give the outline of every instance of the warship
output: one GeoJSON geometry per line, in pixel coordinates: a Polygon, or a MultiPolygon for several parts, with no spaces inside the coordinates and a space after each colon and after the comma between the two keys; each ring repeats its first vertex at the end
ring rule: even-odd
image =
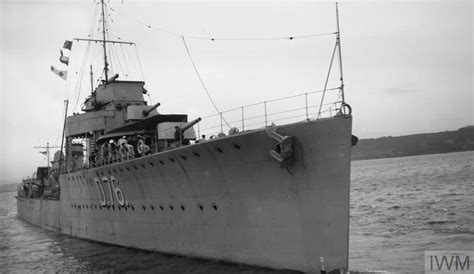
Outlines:
{"type": "MultiPolygon", "coordinates": [[[[348,270],[350,165],[351,147],[357,143],[357,137],[352,135],[352,111],[344,98],[339,27],[338,22],[331,62],[338,56],[340,67],[340,86],[330,89],[272,100],[238,108],[206,117],[189,117],[185,114],[164,114],[157,111],[161,103],[149,104],[144,96],[147,92],[144,81],[122,80],[118,74],[110,76],[107,44],[127,43],[108,39],[105,11],[108,7],[102,0],[99,4],[102,24],[101,39],[73,39],[102,45],[104,76],[83,103],[82,112],[67,116],[67,104],[65,114],[63,143],[48,167],[39,167],[33,177],[24,180],[18,187],[17,203],[18,217],[41,228],[80,238],[139,249],[282,269],[291,269],[310,272],[348,270]],[[274,113],[267,111],[272,102],[282,102],[287,109],[274,113]],[[323,96],[330,92],[338,93],[338,100],[326,103],[323,96]],[[314,94],[322,99],[319,105],[312,105],[314,94]],[[288,101],[297,98],[302,105],[294,106],[288,101]],[[253,117],[250,108],[257,108],[262,112],[253,117]],[[229,123],[231,113],[237,113],[238,119],[229,123]]],[[[66,41],[64,48],[71,49],[72,41],[66,41]]],[[[61,52],[61,60],[67,62],[61,52]]]]}

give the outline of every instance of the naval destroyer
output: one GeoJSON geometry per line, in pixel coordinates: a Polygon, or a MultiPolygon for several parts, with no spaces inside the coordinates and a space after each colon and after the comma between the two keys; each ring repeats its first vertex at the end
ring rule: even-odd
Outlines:
{"type": "MultiPolygon", "coordinates": [[[[142,81],[122,80],[118,74],[111,76],[107,52],[110,45],[128,42],[108,40],[105,11],[108,7],[102,0],[99,4],[102,27],[100,39],[76,39],[65,43],[64,48],[71,49],[72,43],[82,41],[102,45],[104,74],[82,105],[82,112],[65,117],[62,149],[54,154],[51,167],[40,167],[32,178],[26,179],[19,185],[17,200],[18,216],[25,221],[49,230],[81,238],[140,249],[270,267],[308,271],[348,270],[350,163],[351,148],[358,140],[351,134],[352,122],[351,107],[345,102],[340,49],[339,23],[334,34],[335,42],[332,58],[339,57],[340,71],[340,87],[313,93],[307,93],[252,105],[261,109],[260,116],[251,116],[250,107],[241,107],[209,117],[189,117],[185,114],[164,114],[158,112],[159,103],[149,105],[144,96],[147,92],[142,81]],[[289,100],[299,98],[300,105],[283,104],[288,108],[275,113],[266,111],[272,102],[289,100]],[[324,95],[330,92],[338,93],[337,100],[324,102],[324,95]],[[312,95],[318,95],[322,102],[315,107],[312,95]],[[231,112],[237,113],[238,118],[229,126],[231,112]]],[[[52,67],[61,77],[65,74],[52,67]]],[[[61,62],[69,61],[61,54],[61,62]]]]}

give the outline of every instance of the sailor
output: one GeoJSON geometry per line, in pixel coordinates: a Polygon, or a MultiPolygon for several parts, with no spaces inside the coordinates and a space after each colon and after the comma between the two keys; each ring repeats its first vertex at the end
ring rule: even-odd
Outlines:
{"type": "Polygon", "coordinates": [[[117,158],[120,160],[126,160],[127,156],[125,145],[127,143],[126,136],[124,136],[118,140],[118,145],[117,149],[118,153],[117,158]]]}
{"type": "Polygon", "coordinates": [[[132,159],[135,157],[134,147],[130,144],[126,143],[124,146],[125,148],[126,156],[127,160],[132,159]]]}
{"type": "Polygon", "coordinates": [[[135,132],[134,135],[128,137],[127,139],[127,143],[133,147],[134,151],[134,157],[138,154],[137,150],[138,134],[139,133],[135,132]]]}
{"type": "Polygon", "coordinates": [[[175,128],[174,136],[176,141],[181,141],[183,136],[183,133],[179,126],[175,126],[174,130],[175,128]]]}
{"type": "Polygon", "coordinates": [[[96,159],[99,157],[97,157],[98,151],[96,147],[89,157],[89,163],[91,167],[95,167],[96,163],[96,159]]]}
{"type": "Polygon", "coordinates": [[[23,187],[24,193],[24,197],[28,197],[29,195],[29,188],[28,184],[25,184],[23,187]]]}
{"type": "Polygon", "coordinates": [[[179,145],[188,145],[190,143],[189,140],[185,139],[184,136],[184,131],[179,126],[175,126],[175,131],[174,133],[175,141],[179,142],[179,145]]]}
{"type": "Polygon", "coordinates": [[[126,136],[124,136],[118,140],[118,145],[121,146],[122,146],[127,143],[126,136]]]}
{"type": "Polygon", "coordinates": [[[127,143],[133,145],[131,146],[135,146],[138,140],[137,141],[137,137],[138,135],[136,131],[135,134],[133,136],[129,136],[127,139],[127,143]]]}
{"type": "Polygon", "coordinates": [[[114,162],[115,154],[115,146],[116,148],[115,142],[112,138],[109,142],[108,149],[108,163],[110,163],[114,162]]]}
{"type": "Polygon", "coordinates": [[[101,165],[105,164],[106,159],[107,159],[108,154],[107,149],[107,143],[103,143],[101,146],[100,151],[100,163],[101,165]]]}
{"type": "Polygon", "coordinates": [[[196,143],[200,143],[206,141],[206,137],[207,136],[203,135],[202,134],[201,139],[196,140],[196,143]]]}
{"type": "Polygon", "coordinates": [[[119,141],[119,146],[120,156],[122,160],[126,160],[133,159],[134,157],[134,149],[132,145],[128,144],[128,142],[125,136],[123,136],[119,141]]]}

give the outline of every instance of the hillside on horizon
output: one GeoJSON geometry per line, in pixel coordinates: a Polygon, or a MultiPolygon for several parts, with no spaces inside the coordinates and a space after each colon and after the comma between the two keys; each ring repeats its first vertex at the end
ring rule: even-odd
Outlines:
{"type": "Polygon", "coordinates": [[[417,134],[393,137],[392,136],[369,139],[360,139],[357,145],[352,148],[352,160],[360,160],[409,156],[452,152],[469,151],[474,150],[474,125],[459,128],[457,131],[447,131],[432,133],[417,134]]]}

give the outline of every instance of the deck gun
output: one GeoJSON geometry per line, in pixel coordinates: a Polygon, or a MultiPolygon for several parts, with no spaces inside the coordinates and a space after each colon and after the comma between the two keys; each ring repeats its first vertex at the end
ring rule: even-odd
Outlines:
{"type": "Polygon", "coordinates": [[[153,110],[160,106],[160,103],[156,103],[158,104],[153,105],[151,108],[143,110],[142,112],[144,116],[148,116],[153,110]]]}
{"type": "Polygon", "coordinates": [[[198,118],[180,126],[175,126],[175,131],[174,136],[176,141],[181,141],[182,144],[184,141],[184,132],[195,125],[196,124],[201,121],[201,118],[199,116],[198,118]]]}

